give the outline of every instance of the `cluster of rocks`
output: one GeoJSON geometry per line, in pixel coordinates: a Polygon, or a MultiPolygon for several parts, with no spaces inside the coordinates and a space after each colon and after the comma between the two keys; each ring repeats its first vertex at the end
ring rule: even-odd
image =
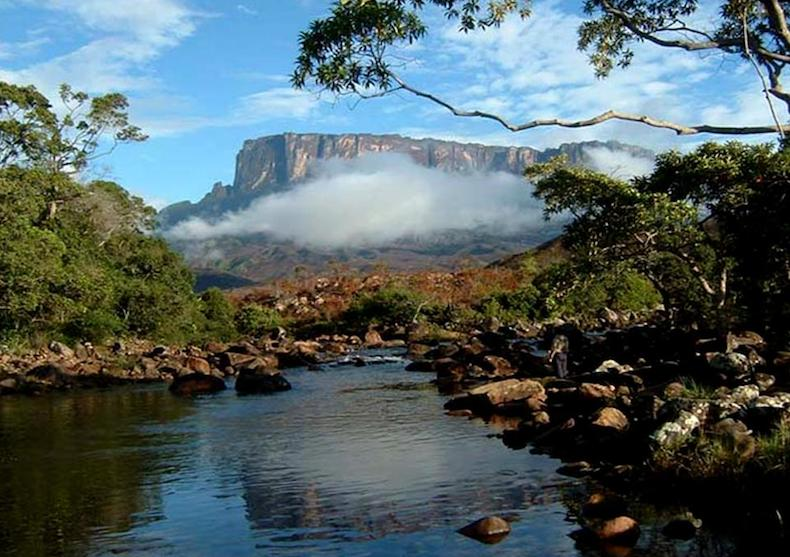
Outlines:
{"type": "Polygon", "coordinates": [[[770,432],[790,421],[790,392],[783,390],[788,384],[790,358],[781,353],[773,355],[769,364],[764,341],[754,333],[717,340],[700,340],[644,327],[598,335],[584,335],[570,331],[561,331],[574,337],[571,343],[572,377],[563,380],[552,375],[541,342],[495,332],[482,333],[463,342],[445,343],[432,347],[410,346],[410,353],[416,358],[407,369],[435,373],[437,385],[446,393],[457,395],[445,404],[448,414],[489,417],[505,415],[515,418],[515,424],[502,433],[503,442],[516,449],[529,445],[566,461],[563,472],[576,475],[596,473],[625,477],[636,471],[661,449],[675,449],[701,435],[720,437],[743,460],[753,457],[757,445],[754,437],[770,432]],[[607,356],[614,351],[622,363],[607,356]]]}
{"type": "MultiPolygon", "coordinates": [[[[225,378],[236,377],[236,389],[242,393],[271,392],[291,388],[279,370],[297,367],[317,369],[329,362],[348,360],[363,347],[380,348],[403,345],[405,341],[385,342],[374,329],[362,338],[352,335],[325,335],[309,341],[291,340],[283,329],[266,338],[232,344],[210,342],[203,346],[167,347],[144,342],[116,343],[110,346],[95,346],[83,342],[72,348],[59,342],[52,342],[48,347],[22,354],[0,353],[0,395],[26,394],[33,395],[55,390],[98,387],[134,383],[169,382],[173,392],[179,394],[193,394],[218,391],[226,388],[225,378]]],[[[353,356],[354,365],[365,365],[369,359],[353,356]]]]}

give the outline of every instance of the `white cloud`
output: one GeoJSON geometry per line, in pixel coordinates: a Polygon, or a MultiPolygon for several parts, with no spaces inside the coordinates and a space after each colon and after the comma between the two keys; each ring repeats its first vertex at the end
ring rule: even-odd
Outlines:
{"type": "Polygon", "coordinates": [[[286,87],[277,87],[243,97],[234,112],[233,117],[238,123],[251,122],[280,118],[290,118],[303,119],[312,115],[321,102],[317,96],[311,93],[286,87]]]}
{"type": "Polygon", "coordinates": [[[651,173],[655,165],[655,159],[638,156],[623,150],[615,150],[604,147],[585,147],[584,153],[588,159],[591,167],[596,170],[613,177],[623,179],[628,179],[637,176],[643,176],[651,173]]]}
{"type": "Polygon", "coordinates": [[[255,16],[257,16],[259,12],[258,11],[243,4],[238,4],[237,6],[237,10],[242,13],[246,15],[255,16]]]}
{"type": "Polygon", "coordinates": [[[519,176],[502,173],[458,175],[419,166],[406,155],[392,154],[373,154],[350,160],[329,160],[318,168],[316,178],[285,192],[261,197],[241,212],[229,213],[212,223],[197,218],[186,221],[165,232],[165,236],[176,239],[205,240],[219,237],[263,233],[315,247],[336,247],[386,244],[401,238],[424,237],[450,229],[468,230],[482,228],[493,233],[510,234],[526,228],[542,226],[540,204],[532,197],[529,185],[519,176]]]}
{"type": "Polygon", "coordinates": [[[49,0],[36,5],[75,19],[75,25],[84,27],[97,37],[68,53],[15,70],[0,70],[0,79],[17,83],[32,83],[49,96],[53,96],[60,83],[67,82],[77,89],[95,93],[114,91],[137,91],[153,87],[158,82],[147,70],[147,64],[158,57],[164,50],[176,46],[195,31],[197,19],[203,15],[191,10],[178,0],[49,0]]]}

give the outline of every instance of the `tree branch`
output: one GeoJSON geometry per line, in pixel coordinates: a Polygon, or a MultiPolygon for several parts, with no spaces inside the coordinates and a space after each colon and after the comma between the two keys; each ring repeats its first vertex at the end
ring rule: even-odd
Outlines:
{"type": "Polygon", "coordinates": [[[778,0],[760,0],[766,10],[772,23],[778,34],[784,42],[786,47],[790,49],[790,31],[782,8],[778,0]]]}
{"type": "Polygon", "coordinates": [[[716,126],[704,124],[689,126],[647,116],[610,110],[588,119],[578,120],[568,120],[555,118],[549,119],[537,119],[519,124],[515,124],[498,115],[477,110],[468,111],[459,109],[439,97],[411,86],[395,74],[390,74],[392,79],[397,83],[399,87],[367,96],[381,96],[399,90],[405,90],[419,97],[427,99],[445,108],[457,117],[474,117],[492,120],[498,123],[510,131],[519,132],[534,128],[552,126],[571,128],[577,128],[593,126],[611,120],[627,121],[645,124],[652,127],[671,130],[680,135],[693,135],[703,133],[707,133],[727,135],[740,135],[790,132],[790,125],[779,126],[775,125],[735,127],[727,126],[716,126]]]}

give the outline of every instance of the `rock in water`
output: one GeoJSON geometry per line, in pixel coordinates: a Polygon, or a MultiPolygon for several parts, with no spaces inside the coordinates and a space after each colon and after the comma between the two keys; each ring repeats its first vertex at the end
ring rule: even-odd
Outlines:
{"type": "Polygon", "coordinates": [[[458,530],[461,534],[481,542],[489,544],[494,544],[499,542],[510,533],[511,529],[510,524],[502,518],[495,516],[483,518],[469,524],[458,530]]]}
{"type": "Polygon", "coordinates": [[[245,369],[240,372],[235,385],[236,391],[240,394],[263,394],[289,390],[292,388],[289,382],[276,370],[257,370],[245,369]]]}
{"type": "Polygon", "coordinates": [[[177,377],[169,387],[171,393],[182,396],[190,396],[200,394],[207,394],[221,391],[227,388],[223,380],[215,376],[198,373],[193,373],[177,377]]]}
{"type": "Polygon", "coordinates": [[[588,528],[595,536],[599,541],[609,544],[631,546],[635,544],[640,535],[640,529],[637,521],[627,516],[618,516],[618,517],[603,521],[588,528]]]}

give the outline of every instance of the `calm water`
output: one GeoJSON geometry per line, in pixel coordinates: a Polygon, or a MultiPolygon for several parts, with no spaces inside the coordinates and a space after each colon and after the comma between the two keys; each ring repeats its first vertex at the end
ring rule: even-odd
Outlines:
{"type": "MultiPolygon", "coordinates": [[[[35,399],[0,399],[0,553],[11,555],[422,555],[581,555],[568,535],[576,526],[568,518],[569,508],[584,495],[583,483],[555,475],[556,461],[524,451],[511,451],[491,436],[497,427],[441,414],[444,400],[428,383],[430,376],[405,372],[400,364],[372,367],[288,372],[294,390],[274,396],[239,397],[232,391],[189,401],[172,397],[163,386],[61,394],[35,399]],[[515,518],[512,534],[497,546],[484,546],[454,531],[473,519],[492,513],[509,513],[515,518]]],[[[648,531],[634,555],[719,555],[701,541],[669,546],[648,531]]]]}

